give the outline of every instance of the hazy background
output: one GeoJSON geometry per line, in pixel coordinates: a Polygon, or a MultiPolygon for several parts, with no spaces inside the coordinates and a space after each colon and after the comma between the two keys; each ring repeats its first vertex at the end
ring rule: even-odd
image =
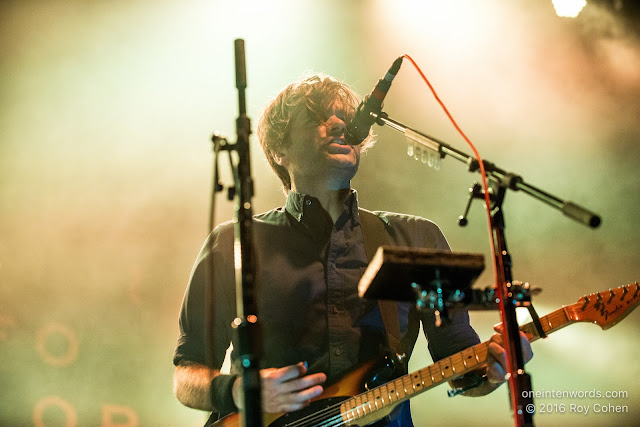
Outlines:
{"type": "MultiPolygon", "coordinates": [[[[238,113],[232,40],[246,39],[248,113],[254,126],[266,101],[309,69],[331,74],[351,84],[361,95],[367,94],[397,56],[408,53],[416,60],[483,157],[523,176],[527,182],[600,213],[604,222],[598,230],[589,229],[524,194],[509,193],[505,205],[508,244],[513,256],[515,277],[545,290],[534,299],[540,316],[578,300],[581,296],[638,281],[640,174],[640,43],[628,20],[608,7],[590,7],[574,20],[556,17],[550,0],[375,1],[162,1],[2,0],[0,8],[0,425],[86,425],[199,426],[207,415],[181,406],[172,393],[172,354],[177,334],[177,316],[192,263],[206,234],[211,174],[211,134],[216,129],[235,141],[235,119],[238,113]]],[[[537,414],[537,425],[611,425],[635,423],[639,419],[638,312],[607,333],[592,325],[576,324],[534,345],[535,358],[528,366],[535,390],[620,390],[629,393],[624,399],[538,399],[535,403],[628,405],[628,414],[537,414]]],[[[446,157],[439,172],[408,157],[402,135],[379,127],[379,142],[363,159],[355,185],[363,207],[420,215],[438,222],[456,251],[489,253],[486,219],[479,203],[472,207],[467,228],[458,228],[456,220],[465,207],[468,187],[478,178],[457,161],[446,157]]],[[[412,400],[417,425],[512,425],[506,387],[483,399],[447,398],[443,386],[412,400]]],[[[411,65],[405,61],[384,106],[389,115],[469,152],[411,65]]],[[[252,138],[255,213],[281,205],[285,196],[252,138]]],[[[498,313],[472,314],[472,320],[482,339],[488,339],[498,313]]],[[[417,349],[411,362],[414,370],[431,363],[425,351],[417,349]]],[[[218,222],[232,218],[232,205],[219,198],[218,222]]],[[[489,286],[492,282],[489,258],[479,286],[489,286]]]]}

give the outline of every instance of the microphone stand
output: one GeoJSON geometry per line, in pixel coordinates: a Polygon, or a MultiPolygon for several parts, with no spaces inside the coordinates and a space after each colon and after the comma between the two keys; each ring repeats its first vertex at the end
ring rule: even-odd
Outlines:
{"type": "Polygon", "coordinates": [[[253,247],[252,222],[252,212],[253,182],[251,175],[249,138],[250,132],[250,120],[246,114],[245,90],[247,86],[244,47],[244,39],[236,39],[234,43],[235,47],[236,85],[238,90],[239,108],[239,116],[236,121],[237,141],[234,148],[238,155],[236,182],[238,189],[235,208],[237,219],[235,225],[234,258],[236,277],[237,316],[233,323],[236,330],[239,354],[242,367],[242,374],[244,409],[244,426],[262,426],[260,374],[259,360],[262,340],[257,314],[255,274],[255,261],[253,247]]]}
{"type": "MultiPolygon", "coordinates": [[[[262,427],[262,411],[260,370],[260,359],[262,352],[262,336],[257,314],[256,261],[254,256],[252,227],[253,221],[252,209],[253,185],[251,174],[249,135],[251,134],[250,121],[246,113],[245,89],[247,88],[244,46],[244,40],[237,38],[234,42],[235,56],[236,86],[238,90],[239,115],[236,121],[237,139],[236,144],[229,144],[226,139],[215,134],[212,139],[214,146],[214,176],[210,223],[210,229],[213,229],[213,222],[215,193],[224,190],[218,179],[218,152],[227,150],[234,179],[234,186],[228,189],[228,199],[236,199],[235,208],[236,219],[235,223],[234,256],[236,298],[236,316],[233,323],[241,366],[244,409],[242,414],[244,427],[262,427]],[[232,154],[235,150],[237,155],[235,165],[232,154]]],[[[209,235],[208,246],[209,261],[205,267],[207,286],[205,293],[205,339],[207,363],[213,368],[212,345],[213,341],[214,303],[213,257],[212,252],[213,240],[209,235]]]]}
{"type": "MultiPolygon", "coordinates": [[[[576,204],[561,199],[526,183],[519,175],[507,172],[488,161],[483,161],[485,171],[499,186],[492,203],[491,222],[492,233],[496,242],[495,255],[498,267],[498,282],[496,286],[504,329],[503,333],[506,353],[511,370],[508,374],[511,404],[516,425],[533,426],[533,406],[531,378],[524,370],[524,363],[515,308],[520,305],[518,298],[510,289],[512,282],[511,259],[506,243],[504,218],[502,206],[507,189],[520,190],[545,203],[563,212],[566,216],[593,228],[598,227],[601,221],[599,216],[576,204]]],[[[386,125],[403,133],[408,140],[414,144],[416,151],[420,145],[423,150],[430,150],[443,158],[447,155],[467,164],[470,172],[479,171],[479,163],[475,158],[435,138],[410,128],[392,119],[385,112],[371,113],[371,115],[380,126],[386,125]]],[[[536,320],[537,318],[532,306],[527,302],[528,307],[536,320]]],[[[538,322],[533,322],[539,330],[545,336],[538,322]]],[[[474,196],[472,191],[470,202],[474,196]]]]}

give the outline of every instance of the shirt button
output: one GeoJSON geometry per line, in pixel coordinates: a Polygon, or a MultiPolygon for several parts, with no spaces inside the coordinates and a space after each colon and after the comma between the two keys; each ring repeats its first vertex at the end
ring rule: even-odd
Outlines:
{"type": "Polygon", "coordinates": [[[338,314],[339,311],[337,307],[335,306],[333,306],[332,309],[332,313],[334,314],[338,314]]]}
{"type": "Polygon", "coordinates": [[[312,205],[312,201],[310,200],[306,200],[306,202],[307,206],[311,206],[312,205]]]}
{"type": "Polygon", "coordinates": [[[334,352],[336,356],[340,356],[342,353],[341,349],[337,348],[334,352]]]}

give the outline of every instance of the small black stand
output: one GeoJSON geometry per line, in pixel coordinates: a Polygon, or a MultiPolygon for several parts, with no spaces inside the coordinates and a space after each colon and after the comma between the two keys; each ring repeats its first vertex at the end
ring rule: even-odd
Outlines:
{"type": "Polygon", "coordinates": [[[456,291],[458,296],[454,297],[450,302],[463,302],[462,293],[467,291],[484,269],[484,258],[481,254],[461,253],[454,253],[447,251],[418,248],[397,247],[384,245],[379,247],[360,280],[358,288],[360,297],[404,301],[414,300],[416,286],[427,288],[432,284],[446,293],[456,291]],[[388,285],[393,282],[393,286],[388,285]]]}
{"type": "Polygon", "coordinates": [[[359,283],[358,289],[360,297],[365,298],[404,301],[415,301],[418,308],[423,310],[432,309],[435,313],[437,326],[449,320],[448,313],[450,308],[467,308],[475,304],[489,305],[490,302],[478,300],[479,293],[470,288],[473,283],[484,269],[484,257],[479,254],[457,253],[419,248],[380,246],[370,262],[359,283]]]}

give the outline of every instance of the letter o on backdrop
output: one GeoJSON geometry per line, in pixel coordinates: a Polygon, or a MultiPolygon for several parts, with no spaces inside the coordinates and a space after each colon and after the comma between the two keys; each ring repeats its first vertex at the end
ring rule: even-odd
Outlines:
{"type": "Polygon", "coordinates": [[[61,367],[71,364],[76,358],[78,354],[78,341],[74,332],[68,327],[62,324],[56,323],[49,323],[39,330],[36,337],[36,349],[41,359],[48,364],[61,367]],[[47,337],[56,334],[63,336],[67,342],[68,347],[65,353],[61,355],[53,355],[47,348],[47,337]]]}
{"type": "Polygon", "coordinates": [[[43,417],[46,408],[54,406],[60,408],[65,414],[66,424],[65,422],[65,427],[77,427],[77,416],[72,406],[59,396],[49,396],[38,401],[34,408],[33,415],[33,420],[35,427],[46,427],[43,417]]]}

